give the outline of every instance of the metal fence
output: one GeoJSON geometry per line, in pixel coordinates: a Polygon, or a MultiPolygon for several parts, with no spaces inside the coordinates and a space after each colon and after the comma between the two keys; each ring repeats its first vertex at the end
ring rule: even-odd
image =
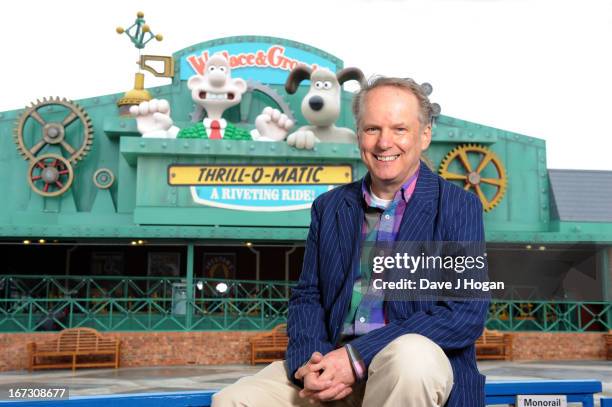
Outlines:
{"type": "MultiPolygon", "coordinates": [[[[0,332],[25,332],[50,331],[73,327],[91,327],[101,331],[194,331],[217,330],[265,330],[286,321],[290,288],[295,284],[282,281],[227,280],[219,279],[195,279],[189,288],[185,279],[163,277],[37,276],[11,275],[0,277],[0,332]],[[190,300],[186,293],[190,291],[194,294],[190,300]]],[[[487,328],[508,331],[570,332],[605,331],[612,329],[612,303],[606,302],[492,301],[487,324],[487,328]]]]}

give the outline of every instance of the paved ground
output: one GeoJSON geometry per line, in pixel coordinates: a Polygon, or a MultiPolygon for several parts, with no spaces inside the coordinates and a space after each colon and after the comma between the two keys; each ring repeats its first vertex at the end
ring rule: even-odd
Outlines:
{"type": "MultiPolygon", "coordinates": [[[[68,370],[39,371],[31,374],[24,371],[0,373],[0,394],[6,394],[7,389],[25,385],[68,386],[72,395],[90,395],[198,390],[218,389],[232,383],[241,377],[257,372],[263,366],[233,365],[224,366],[190,366],[110,369],[80,369],[73,373],[68,370]]],[[[612,362],[598,361],[548,362],[503,362],[492,361],[479,363],[480,370],[490,380],[569,379],[594,379],[602,381],[605,396],[612,396],[612,362]]]]}

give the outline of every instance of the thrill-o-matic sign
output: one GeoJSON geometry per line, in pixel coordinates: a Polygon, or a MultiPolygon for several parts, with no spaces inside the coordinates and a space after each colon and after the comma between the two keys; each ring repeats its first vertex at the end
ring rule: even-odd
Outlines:
{"type": "Polygon", "coordinates": [[[344,184],[352,181],[352,169],[350,165],[212,165],[205,166],[187,165],[171,165],[168,169],[168,183],[173,186],[190,186],[194,202],[205,205],[228,209],[252,211],[285,211],[307,209],[318,196],[338,185],[344,184]]]}

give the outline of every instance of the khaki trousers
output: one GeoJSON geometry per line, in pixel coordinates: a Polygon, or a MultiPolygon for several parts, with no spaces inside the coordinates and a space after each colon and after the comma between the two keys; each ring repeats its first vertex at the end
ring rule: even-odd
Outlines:
{"type": "MultiPolygon", "coordinates": [[[[323,404],[327,406],[401,407],[439,407],[444,405],[451,391],[453,384],[453,372],[449,361],[441,348],[426,337],[416,334],[408,334],[395,339],[376,355],[369,366],[367,383],[353,385],[353,392],[343,400],[323,404]]],[[[284,362],[274,362],[253,376],[243,378],[223,389],[213,396],[212,407],[251,407],[312,406],[308,399],[301,399],[298,394],[300,389],[287,379],[284,362]]]]}

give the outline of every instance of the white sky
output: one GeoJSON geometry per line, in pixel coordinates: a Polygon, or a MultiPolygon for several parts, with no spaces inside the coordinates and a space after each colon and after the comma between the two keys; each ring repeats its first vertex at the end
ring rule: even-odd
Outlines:
{"type": "MultiPolygon", "coordinates": [[[[343,0],[275,1],[271,0],[177,1],[80,1],[56,0],[52,1],[13,1],[0,12],[0,48],[2,63],[0,78],[0,111],[18,109],[43,96],[63,96],[76,100],[131,89],[137,53],[126,36],[118,36],[114,30],[117,25],[127,27],[133,23],[136,11],[142,10],[153,31],[165,35],[162,43],[151,41],[144,53],[169,55],[182,48],[215,38],[238,35],[266,35],[287,38],[318,47],[344,60],[345,66],[358,66],[369,76],[373,73],[412,77],[421,82],[428,81],[434,85],[432,100],[441,104],[443,114],[543,139],[547,141],[548,168],[564,168],[612,170],[612,130],[605,125],[612,116],[612,6],[612,0],[422,0],[417,1],[343,0]]],[[[146,86],[168,83],[147,74],[146,86]]]]}

